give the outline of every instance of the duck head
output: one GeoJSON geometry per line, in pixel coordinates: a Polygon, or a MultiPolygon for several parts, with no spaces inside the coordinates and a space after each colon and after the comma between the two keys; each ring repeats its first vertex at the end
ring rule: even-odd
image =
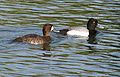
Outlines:
{"type": "Polygon", "coordinates": [[[43,27],[43,35],[45,36],[49,36],[49,34],[52,30],[53,32],[53,28],[54,29],[52,24],[45,24],[43,27]]]}

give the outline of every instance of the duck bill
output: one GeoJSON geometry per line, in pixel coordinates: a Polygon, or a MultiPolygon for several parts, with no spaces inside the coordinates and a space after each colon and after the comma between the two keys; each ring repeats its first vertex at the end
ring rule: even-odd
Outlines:
{"type": "Polygon", "coordinates": [[[61,31],[57,30],[52,26],[51,31],[55,32],[59,32],[61,31]]]}
{"type": "Polygon", "coordinates": [[[53,32],[61,32],[58,30],[54,29],[53,32]]]}
{"type": "Polygon", "coordinates": [[[101,29],[104,29],[104,26],[99,24],[96,26],[101,29]]]}

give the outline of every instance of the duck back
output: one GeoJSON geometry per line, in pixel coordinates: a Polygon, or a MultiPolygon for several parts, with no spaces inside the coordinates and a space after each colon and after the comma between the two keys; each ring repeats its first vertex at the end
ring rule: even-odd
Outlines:
{"type": "Polygon", "coordinates": [[[49,43],[51,39],[50,40],[50,36],[42,36],[35,34],[30,34],[20,37],[17,38],[12,41],[19,42],[21,42],[33,44],[40,44],[49,43]]]}

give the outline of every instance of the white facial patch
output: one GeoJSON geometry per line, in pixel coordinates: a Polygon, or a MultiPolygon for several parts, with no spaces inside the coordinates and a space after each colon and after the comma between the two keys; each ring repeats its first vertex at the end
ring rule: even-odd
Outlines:
{"type": "Polygon", "coordinates": [[[54,29],[53,25],[51,28],[51,31],[55,30],[54,29]]]}

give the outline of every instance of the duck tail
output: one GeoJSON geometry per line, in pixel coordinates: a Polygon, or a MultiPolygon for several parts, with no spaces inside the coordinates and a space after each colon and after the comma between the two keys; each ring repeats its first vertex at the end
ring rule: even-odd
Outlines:
{"type": "Polygon", "coordinates": [[[22,42],[22,38],[20,37],[19,37],[15,39],[14,38],[13,42],[22,42]]]}

